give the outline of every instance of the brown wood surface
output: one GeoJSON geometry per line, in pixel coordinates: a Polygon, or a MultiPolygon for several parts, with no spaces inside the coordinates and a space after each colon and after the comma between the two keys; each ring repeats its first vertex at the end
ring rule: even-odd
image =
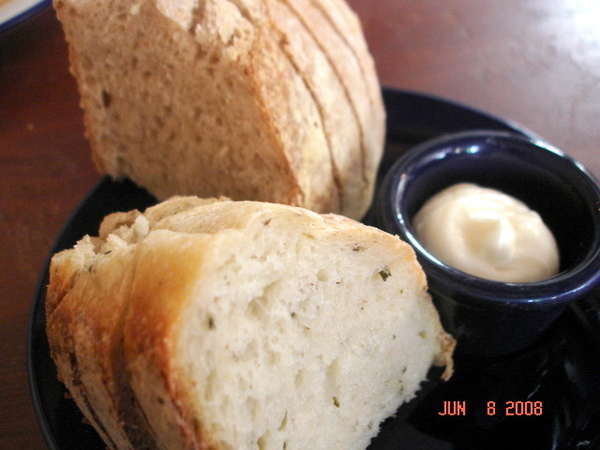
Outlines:
{"type": "MultiPolygon", "coordinates": [[[[360,15],[383,85],[431,94],[466,104],[522,125],[578,158],[594,172],[600,174],[600,153],[596,150],[600,140],[600,23],[600,2],[578,0],[452,0],[448,1],[426,0],[350,0],[351,4],[360,15]]],[[[52,10],[48,10],[0,36],[0,449],[44,449],[45,445],[33,411],[28,388],[26,358],[27,325],[38,277],[52,243],[76,206],[99,178],[91,162],[89,146],[85,139],[76,86],[68,71],[67,46],[52,10]]]]}

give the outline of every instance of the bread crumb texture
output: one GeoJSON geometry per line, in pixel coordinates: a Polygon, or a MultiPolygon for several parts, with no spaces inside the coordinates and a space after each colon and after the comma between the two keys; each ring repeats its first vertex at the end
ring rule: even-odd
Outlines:
{"type": "Polygon", "coordinates": [[[296,207],[248,201],[203,200],[193,197],[177,197],[142,212],[117,213],[106,218],[97,237],[86,236],[73,248],[56,254],[51,263],[47,309],[49,342],[59,375],[86,416],[111,448],[221,449],[364,449],[378,432],[380,423],[414,396],[432,364],[447,366],[447,377],[452,369],[453,339],[444,332],[426,289],[425,277],[410,247],[395,237],[340,216],[318,214],[296,207]]]}
{"type": "Polygon", "coordinates": [[[174,195],[225,196],[238,200],[258,200],[301,206],[319,212],[337,212],[359,220],[366,211],[373,195],[376,172],[384,146],[385,113],[376,71],[357,17],[342,0],[53,0],[69,44],[71,67],[78,83],[87,131],[98,170],[116,178],[128,177],[162,200],[174,195]]]}

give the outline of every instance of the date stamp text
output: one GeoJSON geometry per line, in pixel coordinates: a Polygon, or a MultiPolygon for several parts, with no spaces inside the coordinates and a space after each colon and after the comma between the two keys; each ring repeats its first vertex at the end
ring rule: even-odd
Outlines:
{"type": "MultiPolygon", "coordinates": [[[[508,416],[539,416],[543,415],[543,401],[507,401],[503,402],[487,401],[485,411],[488,416],[495,416],[499,415],[508,416]]],[[[439,416],[467,416],[467,401],[452,401],[444,401],[442,405],[441,409],[438,413],[439,416]]]]}

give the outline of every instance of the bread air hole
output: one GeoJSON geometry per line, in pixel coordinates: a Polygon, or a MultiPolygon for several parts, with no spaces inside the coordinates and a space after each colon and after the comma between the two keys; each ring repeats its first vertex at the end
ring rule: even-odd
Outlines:
{"type": "Polygon", "coordinates": [[[249,315],[256,317],[266,317],[267,313],[267,307],[265,306],[268,301],[266,297],[262,296],[260,297],[256,297],[252,299],[248,305],[247,311],[249,315]]]}
{"type": "Polygon", "coordinates": [[[247,313],[264,321],[268,321],[270,317],[269,311],[270,311],[273,299],[277,299],[277,291],[279,288],[280,282],[276,280],[265,286],[261,295],[252,298],[247,307],[247,313]]]}
{"type": "Polygon", "coordinates": [[[210,330],[214,330],[216,327],[215,321],[213,317],[210,314],[207,318],[206,323],[207,329],[210,330]]]}
{"type": "Polygon", "coordinates": [[[110,93],[103,89],[101,94],[102,102],[103,107],[106,109],[111,105],[112,101],[112,97],[110,93]]]}
{"type": "Polygon", "coordinates": [[[257,422],[261,417],[261,406],[260,402],[256,399],[251,397],[252,398],[248,398],[247,402],[252,420],[253,422],[257,422]]]}
{"type": "Polygon", "coordinates": [[[320,269],[317,274],[317,279],[321,282],[325,282],[329,281],[330,277],[329,278],[329,273],[328,271],[324,269],[320,269]]]}
{"type": "MultiPolygon", "coordinates": [[[[288,414],[287,410],[286,410],[283,417],[281,422],[278,428],[279,431],[282,431],[286,429],[288,421],[288,414]]],[[[284,446],[285,448],[285,444],[284,442],[284,446]]]]}
{"type": "Polygon", "coordinates": [[[198,47],[195,55],[195,59],[199,61],[204,59],[207,57],[208,53],[205,48],[199,47],[198,47]]]}
{"type": "Polygon", "coordinates": [[[257,439],[257,446],[259,450],[265,449],[268,447],[269,437],[268,438],[269,433],[267,432],[261,436],[257,439]]]}
{"type": "Polygon", "coordinates": [[[304,382],[304,372],[303,370],[299,370],[296,374],[294,380],[294,384],[296,389],[300,388],[303,386],[304,382]]]}
{"type": "Polygon", "coordinates": [[[85,55],[82,59],[82,68],[86,71],[93,71],[95,67],[94,61],[92,57],[85,55]]]}

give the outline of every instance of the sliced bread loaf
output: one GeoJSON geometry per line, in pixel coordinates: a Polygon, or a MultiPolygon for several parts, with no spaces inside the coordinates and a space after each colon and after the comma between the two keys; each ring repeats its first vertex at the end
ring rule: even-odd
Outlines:
{"type": "Polygon", "coordinates": [[[336,212],[358,219],[366,212],[372,197],[376,171],[383,150],[385,117],[377,76],[356,16],[343,1],[327,5],[311,0],[53,0],[70,46],[71,66],[79,85],[87,132],[98,169],[114,177],[128,177],[162,200],[174,195],[227,196],[234,199],[267,201],[302,206],[318,212],[336,212]]]}
{"type": "Polygon", "coordinates": [[[172,199],[143,212],[117,213],[106,218],[97,237],[84,237],[75,248],[58,253],[52,260],[47,304],[48,336],[59,374],[79,406],[110,448],[212,449],[365,449],[381,423],[414,396],[432,364],[446,366],[446,377],[451,373],[453,340],[442,328],[426,288],[426,280],[411,248],[392,235],[339,216],[317,214],[300,208],[266,203],[207,200],[188,197],[172,199]]]}

